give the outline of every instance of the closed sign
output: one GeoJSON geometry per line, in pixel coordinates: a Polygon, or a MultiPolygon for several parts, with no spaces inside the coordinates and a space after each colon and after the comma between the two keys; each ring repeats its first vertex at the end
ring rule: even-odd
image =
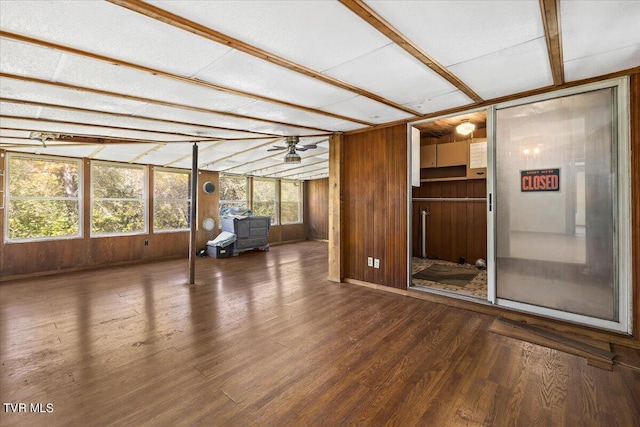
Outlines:
{"type": "Polygon", "coordinates": [[[521,171],[521,192],[559,191],[560,187],[560,169],[542,169],[521,171]]]}

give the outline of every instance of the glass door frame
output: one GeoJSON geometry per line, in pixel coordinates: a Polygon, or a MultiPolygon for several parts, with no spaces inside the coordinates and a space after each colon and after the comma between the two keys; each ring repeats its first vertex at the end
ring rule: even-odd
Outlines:
{"type": "Polygon", "coordinates": [[[632,334],[632,276],[631,228],[630,169],[629,102],[629,86],[628,77],[622,77],[556,91],[497,104],[488,109],[487,118],[488,167],[487,172],[487,248],[488,266],[487,289],[488,301],[498,306],[542,316],[627,334],[632,334]],[[497,296],[496,265],[496,212],[495,205],[496,177],[496,110],[602,89],[613,88],[616,95],[614,109],[616,116],[613,121],[614,135],[613,143],[616,144],[616,191],[613,200],[617,218],[614,227],[614,256],[617,260],[614,278],[618,285],[618,294],[614,300],[617,301],[618,318],[617,322],[499,298],[497,296]]]}

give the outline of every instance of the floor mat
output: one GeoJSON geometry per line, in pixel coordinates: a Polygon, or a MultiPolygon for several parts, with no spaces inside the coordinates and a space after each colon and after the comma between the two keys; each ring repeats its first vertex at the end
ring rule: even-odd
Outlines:
{"type": "Polygon", "coordinates": [[[451,285],[464,287],[466,285],[479,274],[479,271],[463,267],[450,266],[434,264],[412,275],[414,278],[447,284],[451,285]]]}

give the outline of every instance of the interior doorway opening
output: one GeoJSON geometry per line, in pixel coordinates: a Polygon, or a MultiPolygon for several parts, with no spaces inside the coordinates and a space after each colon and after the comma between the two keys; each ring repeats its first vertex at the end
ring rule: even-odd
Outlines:
{"type": "Polygon", "coordinates": [[[414,156],[419,155],[420,172],[419,187],[414,185],[412,191],[411,286],[416,289],[439,292],[487,300],[487,112],[483,110],[434,120],[413,125],[415,139],[419,131],[419,151],[414,149],[414,156]]]}

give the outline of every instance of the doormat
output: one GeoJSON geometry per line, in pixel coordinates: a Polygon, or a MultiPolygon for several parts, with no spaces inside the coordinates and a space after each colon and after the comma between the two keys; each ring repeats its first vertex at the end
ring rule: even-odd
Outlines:
{"type": "Polygon", "coordinates": [[[478,271],[463,267],[434,264],[430,266],[414,274],[413,273],[413,278],[457,286],[464,287],[480,273],[478,271]]]}

